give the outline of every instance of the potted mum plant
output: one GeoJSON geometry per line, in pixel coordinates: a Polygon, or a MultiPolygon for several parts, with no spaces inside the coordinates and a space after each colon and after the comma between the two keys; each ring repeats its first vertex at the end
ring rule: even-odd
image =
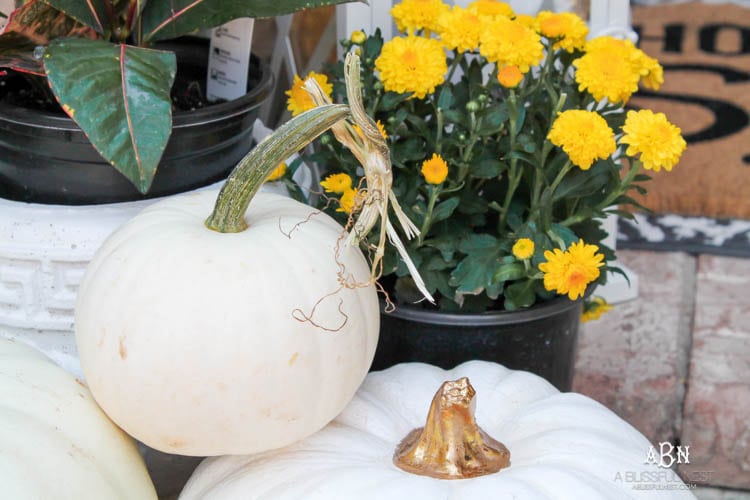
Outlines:
{"type": "Polygon", "coordinates": [[[0,100],[2,104],[0,173],[5,180],[0,196],[27,201],[72,204],[103,203],[138,198],[148,192],[152,197],[190,189],[220,180],[249,149],[251,125],[262,101],[268,96],[273,83],[268,69],[256,65],[250,95],[230,102],[195,110],[206,101],[199,85],[204,84],[208,45],[202,46],[203,53],[192,55],[196,48],[173,42],[197,31],[214,27],[240,17],[267,17],[290,13],[300,9],[339,3],[344,0],[282,0],[275,2],[252,0],[149,1],[133,0],[29,0],[17,3],[0,35],[0,70],[7,69],[13,74],[4,76],[0,100]],[[157,167],[164,162],[166,170],[153,186],[157,167]],[[162,157],[173,131],[177,134],[163,162],[162,157]],[[176,73],[180,84],[170,96],[176,73]],[[191,148],[197,151],[195,158],[188,156],[191,148]]]}
{"type": "MultiPolygon", "coordinates": [[[[632,218],[624,206],[642,208],[631,193],[645,193],[646,171],[672,170],[686,146],[680,131],[662,113],[624,108],[640,84],[656,90],[664,80],[661,65],[628,41],[605,36],[588,40],[586,23],[573,13],[540,12],[536,17],[517,15],[504,2],[477,0],[464,7],[404,0],[390,11],[402,35],[385,43],[379,34],[354,33],[343,45],[361,54],[365,108],[376,121],[389,147],[394,192],[406,216],[414,222],[420,234],[403,244],[434,303],[425,300],[405,261],[394,250],[386,250],[377,278],[387,295],[384,312],[374,370],[402,361],[420,360],[448,367],[470,358],[493,359],[511,367],[537,371],[563,390],[570,387],[578,324],[582,311],[592,317],[608,307],[593,291],[613,268],[614,252],[602,243],[606,235],[601,222],[609,213],[632,218]]],[[[348,226],[368,204],[360,162],[331,136],[324,134],[312,159],[327,170],[319,205],[348,226]]],[[[343,69],[340,62],[326,75],[311,75],[337,101],[344,100],[343,69]]],[[[295,114],[311,106],[299,79],[289,93],[289,109],[295,114]]]]}

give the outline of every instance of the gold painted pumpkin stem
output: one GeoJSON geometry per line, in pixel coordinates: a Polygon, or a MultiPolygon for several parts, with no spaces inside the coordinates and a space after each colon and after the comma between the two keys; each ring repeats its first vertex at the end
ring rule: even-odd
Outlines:
{"type": "Polygon", "coordinates": [[[245,156],[236,166],[221,189],[212,213],[204,224],[210,229],[224,233],[234,233],[244,231],[247,227],[244,216],[250,202],[265,181],[278,165],[295,152],[303,148],[337,122],[349,115],[349,106],[333,104],[314,108],[291,119],[262,141],[245,156]]]}
{"type": "Polygon", "coordinates": [[[481,476],[496,472],[510,465],[510,452],[505,446],[488,435],[475,423],[475,392],[467,377],[458,380],[444,382],[433,398],[425,426],[411,431],[398,446],[394,455],[394,464],[407,472],[442,479],[461,479],[481,476]]]}

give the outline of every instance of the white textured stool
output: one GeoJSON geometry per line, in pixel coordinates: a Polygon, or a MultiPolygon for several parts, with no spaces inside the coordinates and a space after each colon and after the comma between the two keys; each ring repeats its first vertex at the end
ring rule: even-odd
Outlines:
{"type": "Polygon", "coordinates": [[[68,206],[33,204],[0,199],[0,336],[18,339],[39,349],[67,370],[80,377],[81,372],[76,349],[73,328],[76,293],[87,264],[101,244],[117,227],[156,200],[86,206],[68,206]]]}

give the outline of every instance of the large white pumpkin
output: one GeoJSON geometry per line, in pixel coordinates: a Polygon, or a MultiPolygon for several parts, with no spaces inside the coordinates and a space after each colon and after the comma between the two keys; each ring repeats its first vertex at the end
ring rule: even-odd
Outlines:
{"type": "Polygon", "coordinates": [[[471,361],[448,371],[425,364],[403,364],[369,375],[350,405],[326,428],[303,441],[280,450],[247,456],[229,456],[206,459],[198,467],[180,495],[181,500],[319,499],[332,500],[407,499],[412,500],[505,499],[604,500],[646,498],[690,499],[694,497],[672,471],[645,464],[650,442],[631,426],[599,403],[576,393],[560,393],[542,378],[526,372],[512,371],[494,363],[471,361]],[[476,391],[476,422],[490,436],[504,444],[510,452],[510,466],[495,473],[470,479],[439,479],[408,473],[393,465],[392,458],[399,443],[412,429],[424,426],[433,395],[443,382],[467,376],[476,391]]]}
{"type": "Polygon", "coordinates": [[[288,445],[323,427],[345,407],[364,378],[374,355],[379,330],[379,308],[375,287],[341,288],[337,278],[340,268],[359,282],[367,282],[370,274],[366,260],[358,248],[349,247],[334,256],[343,228],[328,216],[289,198],[261,192],[253,198],[245,217],[248,228],[238,233],[222,233],[206,229],[204,222],[214,206],[217,191],[206,191],[167,199],[148,208],[114,233],[102,246],[87,269],[79,291],[75,321],[76,338],[84,374],[98,403],[117,424],[146,444],[161,451],[196,456],[249,453],[288,445]]]}
{"type": "Polygon", "coordinates": [[[156,493],[143,461],[133,440],[110,421],[97,405],[85,385],[37,351],[26,345],[1,338],[0,343],[0,496],[5,499],[98,499],[156,499],[156,493]]]}

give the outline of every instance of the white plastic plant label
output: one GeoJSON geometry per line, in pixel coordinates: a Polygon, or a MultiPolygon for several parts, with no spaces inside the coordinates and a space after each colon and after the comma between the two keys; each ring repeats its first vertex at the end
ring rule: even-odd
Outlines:
{"type": "Polygon", "coordinates": [[[211,32],[210,52],[208,65],[207,86],[207,97],[208,101],[225,100],[230,100],[238,98],[247,93],[247,82],[254,22],[253,18],[240,18],[215,28],[211,32]]]}

